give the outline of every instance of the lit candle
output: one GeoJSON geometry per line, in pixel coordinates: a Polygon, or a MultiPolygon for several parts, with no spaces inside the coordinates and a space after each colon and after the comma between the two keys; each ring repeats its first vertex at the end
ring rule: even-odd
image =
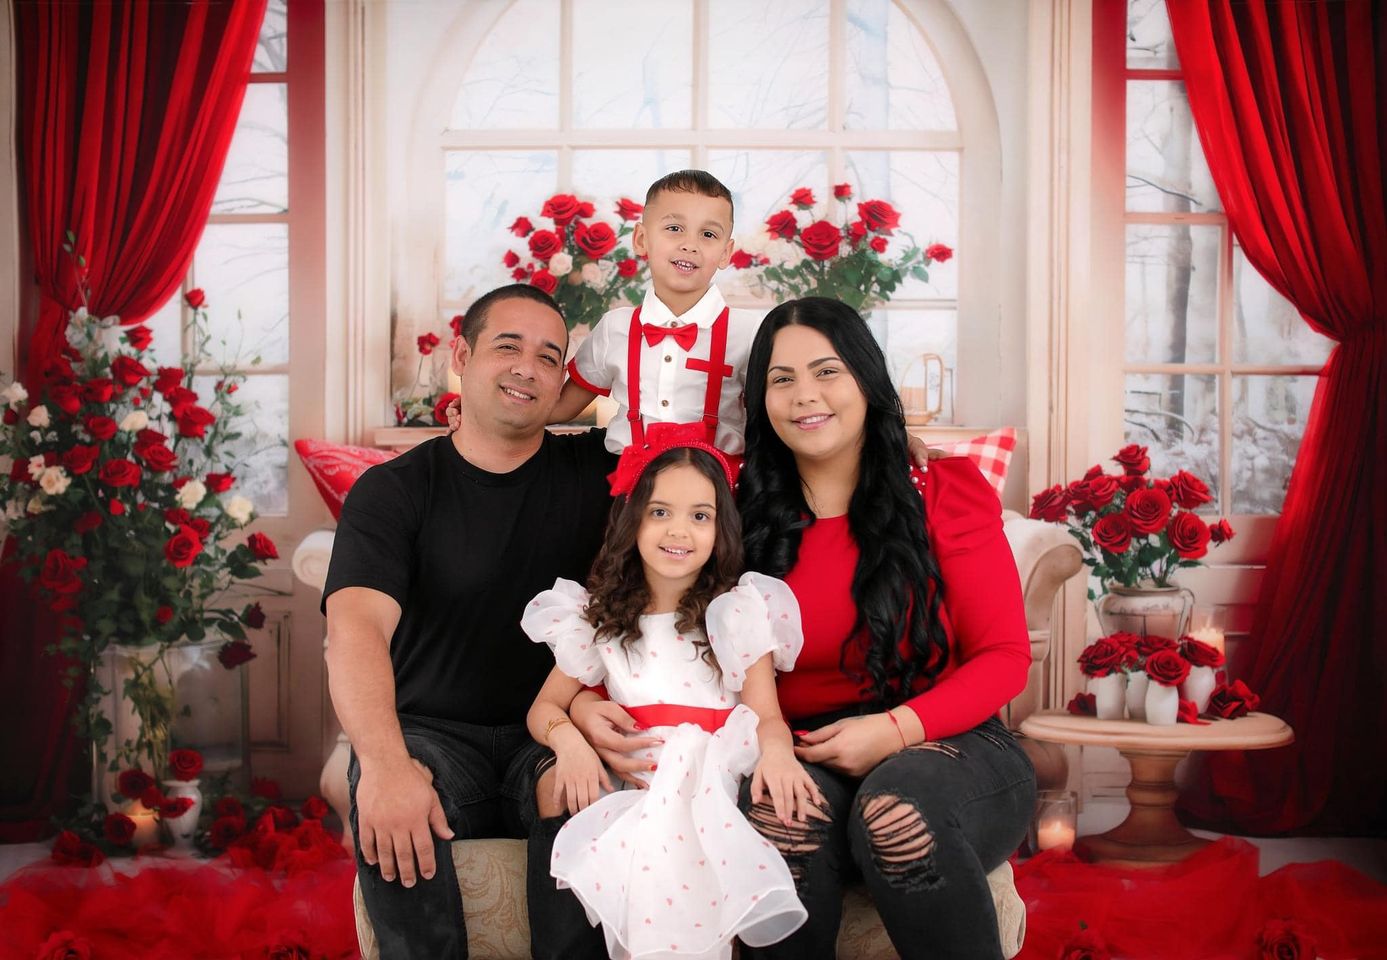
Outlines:
{"type": "Polygon", "coordinates": [[[1073,825],[1063,820],[1042,820],[1037,829],[1037,847],[1042,851],[1051,849],[1068,850],[1072,849],[1075,839],[1076,831],[1073,825]]]}
{"type": "Polygon", "coordinates": [[[158,817],[156,812],[147,808],[139,801],[135,799],[125,813],[135,823],[135,828],[130,844],[137,849],[158,842],[158,817]]]}
{"type": "Polygon", "coordinates": [[[1189,635],[1194,639],[1201,641],[1217,649],[1221,655],[1225,653],[1225,636],[1222,628],[1214,626],[1206,626],[1195,630],[1189,635]]]}

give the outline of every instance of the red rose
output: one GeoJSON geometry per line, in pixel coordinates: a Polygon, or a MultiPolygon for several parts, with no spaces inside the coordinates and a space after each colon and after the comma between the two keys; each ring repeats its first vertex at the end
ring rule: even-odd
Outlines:
{"type": "Polygon", "coordinates": [[[218,659],[225,669],[232,669],[257,657],[250,644],[241,640],[225,642],[218,652],[218,659]]]}
{"type": "Polygon", "coordinates": [[[177,465],[177,457],[173,452],[163,445],[148,444],[143,446],[137,446],[134,452],[152,472],[161,473],[172,471],[177,465]]]}
{"type": "Polygon", "coordinates": [[[326,801],[321,796],[311,795],[300,808],[301,815],[308,820],[322,820],[328,813],[330,809],[326,801]]]}
{"type": "Polygon", "coordinates": [[[889,203],[879,200],[870,200],[857,205],[858,215],[868,229],[873,232],[890,234],[899,225],[900,215],[889,203]]]}
{"type": "Polygon", "coordinates": [[[746,269],[752,266],[754,262],[753,258],[750,254],[743,250],[737,249],[732,254],[729,262],[731,267],[738,270],[746,269]]]}
{"type": "Polygon", "coordinates": [[[1207,524],[1196,515],[1190,512],[1178,512],[1172,520],[1166,532],[1169,542],[1182,559],[1197,559],[1207,554],[1211,532],[1207,524]]]}
{"type": "Polygon", "coordinates": [[[63,453],[61,457],[61,464],[71,475],[78,476],[88,473],[93,467],[100,451],[99,447],[92,445],[86,445],[78,444],[63,453]]]}
{"type": "Polygon", "coordinates": [[[1133,491],[1126,499],[1124,512],[1130,523],[1133,531],[1138,534],[1154,534],[1164,529],[1170,516],[1171,506],[1169,497],[1161,490],[1154,488],[1145,488],[1133,491]]]}
{"type": "Polygon", "coordinates": [[[529,279],[531,285],[541,290],[547,294],[552,295],[556,291],[558,284],[558,279],[546,269],[535,272],[529,279]]]}
{"type": "Polygon", "coordinates": [[[159,814],[162,819],[176,819],[191,810],[194,802],[192,798],[187,796],[167,797],[159,806],[159,814]]]}
{"type": "Polygon", "coordinates": [[[184,781],[194,780],[203,769],[204,763],[202,755],[197,750],[189,749],[179,749],[169,752],[168,759],[169,769],[175,778],[184,781]]]}
{"type": "Polygon", "coordinates": [[[232,816],[223,816],[214,821],[210,829],[208,838],[210,845],[218,849],[224,849],[236,840],[244,833],[246,826],[245,818],[232,816]]]}
{"type": "Polygon", "coordinates": [[[135,830],[135,822],[128,816],[121,813],[111,813],[106,815],[103,824],[103,834],[110,843],[120,846],[128,845],[133,837],[135,830]]]}
{"type": "Polygon", "coordinates": [[[1217,523],[1210,526],[1210,534],[1212,542],[1216,544],[1220,544],[1228,541],[1234,538],[1235,534],[1233,529],[1226,519],[1220,519],[1217,523]]]}
{"type": "Polygon", "coordinates": [[[61,549],[53,548],[48,551],[41,566],[38,582],[42,588],[52,593],[60,595],[74,594],[81,590],[82,584],[77,574],[86,567],[88,562],[85,557],[72,557],[61,549]]]}
{"type": "Polygon", "coordinates": [[[449,321],[449,327],[455,337],[462,336],[462,329],[465,319],[464,315],[454,315],[449,321]]]}
{"type": "Polygon", "coordinates": [[[453,400],[459,399],[460,395],[455,392],[448,392],[443,394],[433,408],[433,415],[435,422],[441,425],[447,425],[447,408],[453,400]]]}
{"type": "Polygon", "coordinates": [[[533,225],[528,218],[522,217],[518,217],[509,228],[512,233],[519,237],[524,237],[529,235],[533,229],[533,225]]]}
{"type": "Polygon", "coordinates": [[[127,342],[137,351],[144,351],[149,345],[152,340],[152,335],[149,329],[142,325],[129,328],[124,335],[127,342]]]}
{"type": "Polygon", "coordinates": [[[93,510],[83,513],[74,523],[74,529],[79,535],[83,535],[99,527],[104,521],[100,512],[93,510]]]}
{"type": "Polygon", "coordinates": [[[604,256],[616,246],[617,240],[615,232],[608,224],[599,221],[591,224],[579,223],[574,230],[574,241],[581,250],[591,258],[595,260],[604,256]]]}
{"type": "Polygon", "coordinates": [[[82,401],[81,392],[75,384],[60,384],[51,385],[48,391],[49,402],[68,416],[76,415],[81,406],[82,401]]]}
{"type": "Polygon", "coordinates": [[[1206,710],[1208,714],[1227,719],[1240,717],[1251,711],[1256,711],[1260,704],[1260,697],[1251,691],[1241,680],[1235,680],[1230,684],[1219,684],[1211,695],[1206,710]]]}
{"type": "Polygon", "coordinates": [[[251,787],[251,795],[273,801],[279,801],[282,795],[280,785],[272,779],[259,777],[253,777],[251,787]]]}
{"type": "Polygon", "coordinates": [[[177,408],[175,414],[178,426],[178,433],[180,437],[199,438],[204,437],[206,428],[216,422],[216,416],[206,409],[198,405],[190,403],[177,408]]]}
{"type": "Polygon", "coordinates": [[[90,960],[93,956],[93,949],[89,940],[70,931],[65,930],[56,932],[49,936],[39,948],[35,960],[90,960]]]}
{"type": "Polygon", "coordinates": [[[257,602],[252,604],[247,605],[242,612],[241,619],[244,624],[252,629],[259,629],[264,627],[266,620],[265,614],[260,604],[257,602]]]}
{"type": "Polygon", "coordinates": [[[197,309],[201,307],[205,304],[205,292],[200,288],[193,288],[186,293],[184,298],[186,303],[190,308],[197,309]]]}
{"type": "Polygon", "coordinates": [[[537,230],[529,237],[529,247],[531,254],[535,259],[546,262],[562,250],[563,241],[559,234],[549,230],[537,230]]]}
{"type": "Polygon", "coordinates": [[[215,817],[239,817],[244,818],[245,813],[244,806],[235,796],[224,796],[212,807],[215,817]]]}
{"type": "Polygon", "coordinates": [[[1190,665],[1176,650],[1163,649],[1149,655],[1144,666],[1145,671],[1152,681],[1165,686],[1176,686],[1184,682],[1189,673],[1190,665]]]}
{"type": "Polygon", "coordinates": [[[1124,635],[1133,639],[1136,651],[1142,658],[1148,658],[1158,652],[1165,651],[1178,651],[1178,645],[1174,639],[1157,635],[1144,635],[1139,637],[1129,634],[1124,635]]]}
{"type": "Polygon", "coordinates": [[[1124,647],[1107,638],[1100,638],[1083,650],[1079,656],[1078,660],[1082,673],[1089,677],[1100,678],[1108,675],[1121,666],[1125,655],[1124,647]]]}
{"type": "Polygon", "coordinates": [[[924,252],[927,259],[933,262],[944,263],[953,257],[954,253],[953,249],[946,245],[939,243],[928,245],[924,252]]]}
{"type": "Polygon", "coordinates": [[[632,258],[627,258],[617,263],[617,271],[619,276],[623,278],[629,278],[634,276],[638,273],[640,265],[636,259],[632,258]]]}
{"type": "Polygon", "coordinates": [[[1121,449],[1112,459],[1123,467],[1125,472],[1129,475],[1144,475],[1150,467],[1150,461],[1146,447],[1135,444],[1129,444],[1121,449]]]}
{"type": "Polygon", "coordinates": [[[1058,960],[1111,960],[1111,953],[1104,940],[1091,928],[1084,927],[1078,934],[1063,945],[1058,956],[1058,960]]]}
{"type": "Polygon", "coordinates": [[[852,198],[853,194],[853,187],[848,183],[843,183],[834,185],[833,192],[835,198],[841,200],[848,200],[852,198]]]}
{"type": "Polygon", "coordinates": [[[150,811],[155,811],[162,805],[165,799],[163,794],[158,786],[151,786],[139,797],[140,803],[150,811]]]}
{"type": "Polygon", "coordinates": [[[566,194],[556,194],[544,202],[541,211],[541,215],[552,220],[559,226],[565,226],[573,220],[581,215],[582,204],[575,196],[566,194]]]}
{"type": "Polygon", "coordinates": [[[234,475],[229,473],[208,473],[205,478],[204,483],[207,489],[213,493],[223,493],[230,489],[234,482],[234,475]]]}
{"type": "Polygon", "coordinates": [[[766,223],[769,232],[774,236],[786,239],[794,237],[798,229],[797,221],[793,213],[788,210],[783,210],[769,217],[766,223]]]}
{"type": "Polygon", "coordinates": [[[1181,655],[1193,666],[1199,666],[1215,668],[1223,666],[1225,659],[1224,654],[1212,645],[1188,636],[1181,638],[1178,648],[1181,655]]]}
{"type": "Polygon", "coordinates": [[[150,376],[149,370],[136,360],[124,355],[119,355],[112,361],[111,368],[113,379],[124,386],[134,386],[144,379],[150,376]]]}
{"type": "Polygon", "coordinates": [[[15,425],[18,421],[18,414],[13,408],[7,408],[0,419],[7,425],[15,425]]]}
{"type": "Polygon", "coordinates": [[[503,265],[508,269],[516,267],[520,261],[520,256],[513,251],[507,250],[503,257],[503,265]]]}
{"type": "Polygon", "coordinates": [[[857,247],[867,237],[868,233],[867,227],[862,221],[858,220],[853,222],[848,229],[848,238],[852,246],[857,247]]]}
{"type": "Polygon", "coordinates": [[[881,236],[875,236],[868,242],[871,249],[879,254],[884,254],[887,249],[888,243],[885,237],[881,236]]]}
{"type": "Polygon", "coordinates": [[[52,859],[59,864],[90,867],[98,865],[104,861],[104,855],[94,845],[82,840],[74,831],[64,830],[57,837],[51,853],[52,859]]]}
{"type": "Polygon", "coordinates": [[[281,803],[272,804],[266,811],[272,817],[276,831],[290,830],[297,825],[298,817],[289,807],[281,803]]]}
{"type": "Polygon", "coordinates": [[[115,433],[117,429],[117,423],[110,417],[93,415],[86,418],[84,425],[88,433],[95,439],[99,441],[109,440],[115,433]]]}
{"type": "Polygon", "coordinates": [[[1083,481],[1084,495],[1085,500],[1094,508],[1100,508],[1110,503],[1120,488],[1116,477],[1101,475],[1090,479],[1083,481]]]}
{"type": "Polygon", "coordinates": [[[529,275],[525,269],[517,268],[511,274],[513,280],[517,282],[522,282],[526,280],[529,275]]]}
{"type": "Polygon", "coordinates": [[[114,395],[114,382],[108,378],[93,378],[85,383],[82,388],[83,399],[92,403],[105,403],[110,401],[114,395]]]}
{"type": "Polygon", "coordinates": [[[1096,716],[1096,695],[1091,693],[1076,693],[1066,706],[1068,712],[1075,715],[1096,716]]]}
{"type": "Polygon", "coordinates": [[[1131,526],[1126,516],[1120,513],[1104,515],[1095,523],[1092,532],[1093,541],[1102,549],[1113,554],[1120,554],[1126,552],[1130,545],[1132,531],[1131,526]]]}
{"type": "Polygon", "coordinates": [[[615,211],[623,220],[629,221],[638,219],[641,215],[643,211],[643,205],[627,198],[622,197],[618,202],[615,211]]]}
{"type": "Polygon", "coordinates": [[[178,367],[159,367],[153,386],[154,390],[164,395],[171,389],[181,385],[184,375],[183,369],[178,367]]]}
{"type": "Polygon", "coordinates": [[[162,605],[155,611],[155,620],[160,625],[165,625],[173,618],[174,612],[170,606],[166,605],[162,605]]]}
{"type": "Polygon", "coordinates": [[[203,551],[203,544],[197,533],[191,526],[183,525],[166,543],[164,550],[165,557],[173,567],[181,569],[190,566],[198,555],[203,551]]]}
{"type": "Polygon", "coordinates": [[[189,524],[191,520],[191,516],[187,510],[180,507],[165,509],[163,516],[166,522],[176,527],[179,526],[189,524]]]}
{"type": "Polygon", "coordinates": [[[120,516],[126,514],[126,508],[123,502],[114,499],[109,502],[108,507],[109,513],[113,516],[120,516]]]}
{"type": "Polygon", "coordinates": [[[1211,502],[1212,498],[1208,487],[1199,477],[1180,469],[1176,474],[1169,479],[1169,493],[1174,502],[1179,506],[1186,509],[1192,509],[1203,504],[1211,502]]]}
{"type": "Polygon", "coordinates": [[[811,189],[806,187],[802,187],[793,191],[790,198],[791,203],[802,209],[807,209],[812,207],[816,203],[815,198],[811,189]]]}
{"type": "Polygon", "coordinates": [[[1208,725],[1209,721],[1199,719],[1199,711],[1194,701],[1180,697],[1177,703],[1177,723],[1183,723],[1193,725],[1208,725]]]}
{"type": "Polygon", "coordinates": [[[800,238],[805,252],[811,258],[822,261],[831,259],[838,255],[842,237],[841,229],[828,221],[822,220],[814,223],[802,231],[800,238]]]}
{"type": "Polygon", "coordinates": [[[132,799],[140,797],[149,787],[156,785],[153,778],[143,770],[137,769],[129,769],[120,773],[117,780],[117,791],[125,797],[132,799]]]}
{"type": "Polygon", "coordinates": [[[1272,919],[1266,923],[1258,937],[1259,956],[1260,960],[1313,960],[1318,954],[1317,946],[1305,928],[1294,920],[1288,919],[1272,919]]]}
{"type": "Polygon", "coordinates": [[[1030,518],[1051,522],[1064,521],[1066,514],[1068,501],[1065,490],[1057,484],[1047,490],[1042,491],[1034,496],[1029,514],[1030,518]]]}
{"type": "Polygon", "coordinates": [[[439,337],[434,333],[430,332],[423,335],[418,336],[416,340],[418,351],[422,356],[429,356],[439,344],[439,337]]]}
{"type": "Polygon", "coordinates": [[[275,545],[269,537],[262,533],[257,532],[249,535],[246,542],[257,560],[263,561],[277,559],[279,556],[275,545]]]}

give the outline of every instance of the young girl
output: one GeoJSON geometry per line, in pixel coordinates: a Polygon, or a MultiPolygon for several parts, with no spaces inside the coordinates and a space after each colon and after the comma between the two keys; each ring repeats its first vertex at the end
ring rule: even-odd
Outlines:
{"type": "Polygon", "coordinates": [[[740,520],[731,494],[731,472],[723,455],[684,425],[655,424],[647,433],[648,449],[627,449],[612,478],[617,500],[587,591],[563,579],[529,604],[521,624],[532,640],[550,645],[557,663],[529,712],[529,729],[556,752],[556,796],[575,814],[555,839],[550,873],[578,896],[594,925],[601,921],[611,957],[729,957],[734,935],[751,945],[775,943],[798,928],[806,916],[783,858],[748,823],[736,806],[740,778],[751,774],[753,794],[768,792],[782,821],[801,820],[821,794],[793,755],[791,734],[776,704],[774,670],[790,670],[802,643],[798,607],[784,582],[752,573],[741,576],[740,520]],[[584,685],[600,684],[663,744],[644,753],[647,789],[598,795],[606,776],[595,753],[569,721],[566,710],[584,685]]]}

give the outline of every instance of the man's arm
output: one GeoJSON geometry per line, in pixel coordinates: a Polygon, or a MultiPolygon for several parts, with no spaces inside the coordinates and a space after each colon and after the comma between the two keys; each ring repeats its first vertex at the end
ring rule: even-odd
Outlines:
{"type": "Polygon", "coordinates": [[[358,839],[365,861],[379,864],[382,876],[389,882],[398,874],[405,887],[412,887],[416,878],[415,860],[424,879],[432,879],[436,867],[430,830],[444,840],[453,837],[435,790],[407,752],[395,706],[395,682],[388,648],[401,614],[399,603],[387,594],[365,587],[346,587],[333,592],[326,600],[328,638],[325,656],[329,673],[329,691],[337,714],[357,756],[362,773],[357,787],[358,839]]]}

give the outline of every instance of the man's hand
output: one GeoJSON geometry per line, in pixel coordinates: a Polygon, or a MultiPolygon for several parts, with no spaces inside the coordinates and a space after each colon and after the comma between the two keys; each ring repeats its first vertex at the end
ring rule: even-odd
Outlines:
{"type": "Polygon", "coordinates": [[[648,784],[636,776],[636,772],[650,772],[656,766],[644,758],[628,756],[636,751],[647,750],[664,742],[660,738],[639,736],[640,726],[619,704],[584,693],[575,698],[569,709],[570,718],[609,769],[625,782],[643,790],[648,784]]]}
{"type": "Polygon", "coordinates": [[[922,471],[927,473],[929,461],[943,459],[950,455],[946,452],[930,448],[918,437],[913,434],[907,433],[908,449],[912,463],[922,471]]]}
{"type": "Polygon", "coordinates": [[[596,753],[573,724],[566,724],[555,729],[550,739],[556,758],[553,798],[554,806],[567,809],[569,815],[574,815],[600,798],[602,789],[612,793],[613,785],[596,753]]]}
{"type": "Polygon", "coordinates": [[[356,792],[359,842],[365,862],[379,866],[382,878],[390,882],[398,877],[406,888],[414,886],[417,875],[431,880],[436,870],[432,834],[449,841],[453,836],[437,794],[431,785],[431,772],[413,758],[375,768],[363,764],[356,792]]]}

